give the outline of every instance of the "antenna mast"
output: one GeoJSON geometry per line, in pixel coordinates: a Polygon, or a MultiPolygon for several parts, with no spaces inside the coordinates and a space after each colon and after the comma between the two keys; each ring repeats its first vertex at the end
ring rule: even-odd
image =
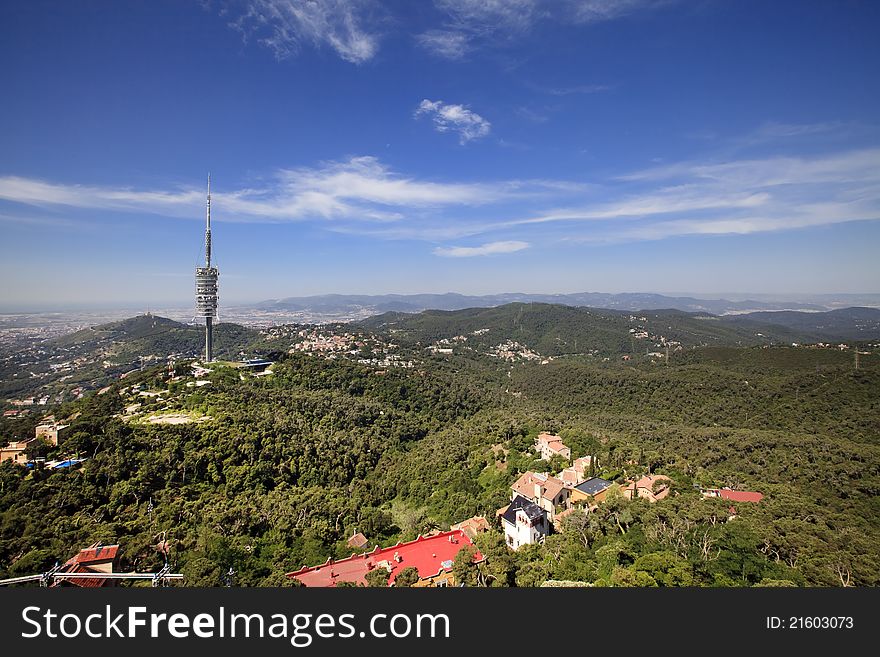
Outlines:
{"type": "Polygon", "coordinates": [[[211,214],[210,173],[208,173],[207,182],[206,218],[205,248],[206,268],[211,268],[211,214]]]}

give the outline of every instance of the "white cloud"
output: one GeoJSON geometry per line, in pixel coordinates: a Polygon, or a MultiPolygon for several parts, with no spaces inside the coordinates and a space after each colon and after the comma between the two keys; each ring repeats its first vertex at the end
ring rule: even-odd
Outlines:
{"type": "MultiPolygon", "coordinates": [[[[280,59],[295,56],[304,46],[332,48],[344,61],[359,64],[370,60],[378,53],[381,31],[402,22],[393,16],[394,9],[376,0],[220,0],[222,16],[231,17],[230,25],[240,31],[245,40],[255,40],[267,47],[280,59]]],[[[611,20],[671,3],[676,0],[433,0],[443,17],[442,23],[415,36],[416,43],[432,55],[451,60],[460,60],[476,48],[503,45],[529,33],[535,24],[543,20],[587,24],[611,20]]]]}
{"type": "Polygon", "coordinates": [[[647,11],[671,4],[677,0],[567,0],[575,22],[586,23],[595,23],[613,20],[627,16],[640,11],[647,11]]]}
{"type": "Polygon", "coordinates": [[[469,48],[469,40],[466,34],[460,32],[448,30],[433,29],[416,36],[416,42],[423,48],[432,54],[450,60],[459,60],[463,59],[469,48]]]}
{"type": "MultiPolygon", "coordinates": [[[[486,239],[482,246],[437,247],[436,254],[453,257],[499,253],[550,240],[603,242],[666,238],[678,235],[743,234],[797,229],[855,221],[880,220],[880,148],[808,156],[731,159],[724,161],[684,161],[589,184],[560,180],[503,180],[472,182],[427,180],[394,171],[375,157],[364,156],[307,167],[282,169],[248,187],[226,188],[215,175],[214,218],[221,221],[275,223],[312,220],[327,230],[381,239],[447,242],[486,239]]],[[[74,226],[83,220],[95,221],[98,211],[118,216],[122,212],[202,219],[205,193],[202,184],[153,189],[63,183],[13,176],[0,177],[0,221],[35,225],[57,223],[74,226]],[[44,210],[28,217],[27,206],[44,210]]]]}
{"type": "Polygon", "coordinates": [[[547,88],[545,92],[555,96],[564,96],[578,94],[591,94],[605,92],[612,88],[608,85],[595,84],[593,85],[578,85],[566,87],[555,87],[547,88]]]}
{"type": "Polygon", "coordinates": [[[540,0],[435,0],[435,6],[447,16],[441,29],[432,29],[416,36],[417,43],[432,54],[446,59],[459,60],[475,47],[489,43],[495,45],[528,32],[539,17],[544,13],[540,11],[540,0]]]}
{"type": "Polygon", "coordinates": [[[435,0],[435,6],[449,15],[451,24],[460,29],[474,33],[499,31],[517,32],[529,29],[539,13],[537,0],[435,0]]]}
{"type": "Polygon", "coordinates": [[[529,243],[522,241],[497,241],[474,247],[436,247],[433,252],[437,256],[459,258],[511,253],[523,250],[529,247],[529,243]]]}
{"type": "Polygon", "coordinates": [[[233,24],[248,38],[255,34],[259,42],[270,48],[279,59],[287,58],[297,53],[304,44],[330,47],[345,61],[357,64],[370,60],[378,50],[378,35],[369,27],[368,10],[374,7],[372,0],[244,0],[244,12],[233,24]]]}
{"type": "Polygon", "coordinates": [[[646,169],[622,176],[620,180],[639,181],[655,181],[686,178],[738,187],[759,188],[774,186],[816,183],[850,183],[858,181],[880,182],[880,149],[872,148],[812,157],[775,157],[742,159],[723,162],[685,162],[646,169]]]}
{"type": "Polygon", "coordinates": [[[784,157],[754,158],[721,162],[684,162],[637,172],[621,178],[625,188],[635,184],[641,195],[571,213],[559,212],[536,216],[518,223],[593,219],[599,223],[588,232],[574,238],[589,241],[629,241],[639,239],[659,239],[679,235],[715,235],[744,234],[788,230],[866,220],[880,220],[880,149],[866,149],[807,157],[784,157]]]}
{"type": "MultiPolygon", "coordinates": [[[[446,207],[476,207],[518,198],[565,193],[582,188],[562,182],[537,180],[531,181],[512,180],[487,183],[438,182],[403,176],[393,171],[373,156],[362,156],[318,166],[279,170],[268,180],[258,185],[224,192],[215,175],[214,201],[216,218],[221,221],[276,222],[315,219],[346,219],[352,221],[399,221],[408,212],[433,210],[446,207]]],[[[138,212],[169,216],[200,217],[205,191],[200,186],[164,191],[59,183],[13,176],[0,177],[0,199],[24,205],[138,212]]]]}
{"type": "Polygon", "coordinates": [[[431,117],[436,130],[440,132],[454,131],[458,133],[460,143],[464,144],[471,140],[480,138],[490,134],[491,125],[489,121],[462,105],[452,104],[447,104],[442,101],[434,101],[423,99],[417,109],[414,116],[427,115],[431,117]]]}

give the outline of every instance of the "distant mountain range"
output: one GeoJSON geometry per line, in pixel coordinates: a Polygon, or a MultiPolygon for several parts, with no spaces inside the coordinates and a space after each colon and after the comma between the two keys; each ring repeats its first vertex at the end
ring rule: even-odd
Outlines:
{"type": "Polygon", "coordinates": [[[745,324],[764,323],[786,328],[807,338],[831,340],[835,339],[848,340],[880,340],[880,309],[875,308],[853,307],[818,313],[812,312],[779,311],[773,312],[756,312],[720,318],[726,323],[733,326],[745,324]]]}
{"type": "Polygon", "coordinates": [[[649,293],[622,293],[618,294],[586,292],[567,294],[536,294],[514,293],[474,296],[453,293],[439,294],[419,294],[353,295],[337,294],[303,297],[291,297],[260,302],[254,307],[260,310],[345,314],[349,313],[378,314],[386,312],[420,312],[426,310],[457,310],[500,306],[510,303],[542,303],[632,311],[656,309],[673,309],[689,312],[699,312],[722,315],[760,311],[825,311],[840,306],[846,297],[850,302],[843,305],[880,305],[880,295],[861,295],[856,299],[849,299],[852,295],[838,297],[824,296],[811,300],[792,301],[707,299],[691,297],[675,297],[649,293]]]}

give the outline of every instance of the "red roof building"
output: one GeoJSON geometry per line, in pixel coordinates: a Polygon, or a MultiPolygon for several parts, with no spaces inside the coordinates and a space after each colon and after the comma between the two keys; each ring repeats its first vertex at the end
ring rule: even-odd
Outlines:
{"type": "MultiPolygon", "coordinates": [[[[57,573],[112,573],[120,546],[116,545],[103,546],[97,543],[82,550],[76,555],[70,559],[59,569],[57,573]]],[[[84,578],[58,579],[56,585],[66,584],[86,588],[94,588],[104,586],[110,581],[106,578],[97,577],[93,578],[84,578]]]]}
{"type": "Polygon", "coordinates": [[[759,503],[763,498],[763,494],[759,492],[745,491],[737,491],[726,489],[721,489],[717,491],[717,496],[729,500],[739,502],[746,502],[759,503]]]}
{"type": "MultiPolygon", "coordinates": [[[[370,552],[336,561],[330,559],[322,565],[304,568],[286,575],[298,580],[308,587],[335,587],[339,581],[367,585],[366,574],[376,568],[386,568],[390,573],[388,583],[392,586],[397,575],[405,568],[412,567],[417,569],[420,580],[415,586],[454,586],[452,571],[453,561],[460,550],[474,544],[463,530],[454,530],[427,537],[421,536],[416,540],[382,549],[376,548],[370,552]]],[[[477,551],[474,557],[475,562],[482,561],[484,557],[477,551]]]]}

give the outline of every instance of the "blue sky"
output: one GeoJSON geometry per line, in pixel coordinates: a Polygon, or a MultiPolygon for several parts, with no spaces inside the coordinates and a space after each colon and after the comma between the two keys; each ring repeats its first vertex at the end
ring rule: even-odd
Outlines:
{"type": "Polygon", "coordinates": [[[0,4],[0,279],[0,303],[189,303],[193,268],[201,258],[205,176],[212,171],[215,257],[221,271],[221,303],[326,293],[657,291],[700,294],[877,292],[880,279],[880,78],[880,2],[718,0],[438,0],[381,2],[368,0],[239,0],[68,3],[25,0],[0,4]]]}

